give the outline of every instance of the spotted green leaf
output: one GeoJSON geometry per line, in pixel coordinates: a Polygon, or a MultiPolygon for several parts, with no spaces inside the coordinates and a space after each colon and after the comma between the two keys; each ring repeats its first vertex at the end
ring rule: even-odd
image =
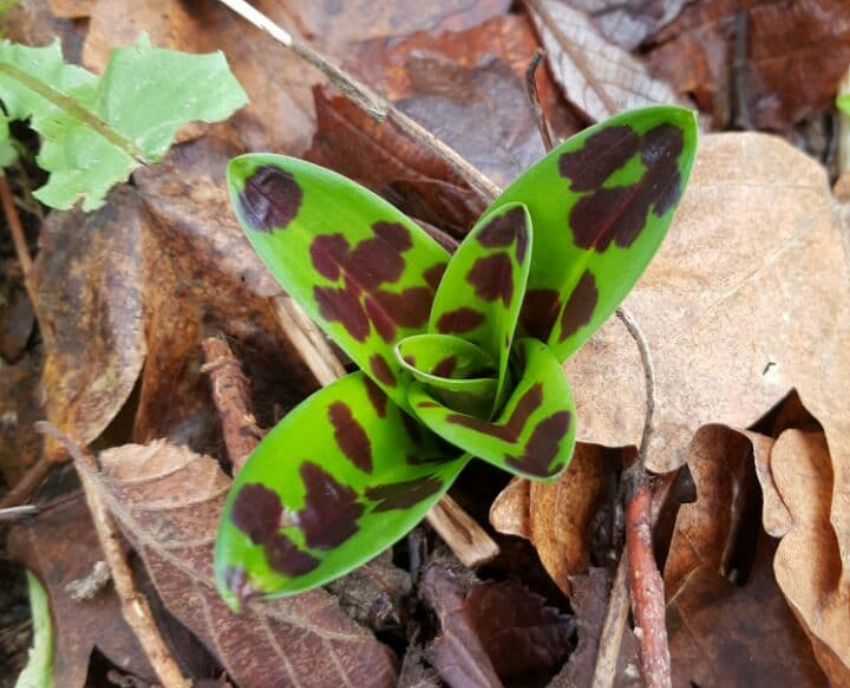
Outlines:
{"type": "Polygon", "coordinates": [[[525,292],[532,252],[532,228],[528,212],[521,203],[501,205],[496,211],[485,214],[476,224],[452,257],[438,288],[429,320],[429,331],[438,333],[458,335],[478,345],[498,362],[496,402],[504,386],[508,359],[519,314],[525,292]]]}
{"type": "Polygon", "coordinates": [[[575,411],[570,390],[558,360],[549,348],[537,340],[527,338],[517,341],[511,363],[516,370],[518,381],[503,409],[494,421],[462,413],[441,403],[420,384],[412,385],[409,398],[414,412],[420,420],[438,435],[461,449],[515,474],[538,479],[553,477],[565,467],[572,455],[575,441],[575,411]]]}
{"type": "Polygon", "coordinates": [[[561,361],[573,354],[614,311],[643,272],[662,241],[689,176],[695,155],[697,130],[694,112],[674,107],[653,107],[624,113],[581,132],[562,144],[524,173],[490,206],[497,209],[520,201],[527,206],[534,228],[534,249],[521,321],[524,333],[547,343],[561,361]]]}
{"type": "Polygon", "coordinates": [[[362,372],[351,374],[314,394],[289,413],[263,440],[235,480],[225,507],[215,549],[216,576],[219,588],[230,606],[237,609],[246,598],[257,594],[272,597],[308,590],[342,575],[380,553],[414,527],[442,495],[470,458],[444,443],[400,409],[362,372]]]}
{"type": "Polygon", "coordinates": [[[449,258],[444,249],[396,208],[363,187],[338,174],[303,161],[278,155],[256,154],[238,157],[229,164],[228,177],[232,203],[251,243],[279,283],[370,377],[399,404],[406,405],[400,366],[393,353],[394,346],[406,335],[420,333],[427,323],[435,290],[449,258]]]}
{"type": "Polygon", "coordinates": [[[396,355],[403,367],[431,393],[442,402],[457,410],[477,416],[488,417],[492,411],[496,399],[497,387],[497,364],[494,358],[474,343],[452,335],[424,334],[411,336],[401,341],[396,349],[396,355]]]}

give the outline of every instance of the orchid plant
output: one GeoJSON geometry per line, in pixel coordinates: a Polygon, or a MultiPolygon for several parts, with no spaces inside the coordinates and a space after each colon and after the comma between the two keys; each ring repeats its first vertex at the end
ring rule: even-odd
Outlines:
{"type": "Polygon", "coordinates": [[[442,496],[471,459],[477,457],[527,479],[553,479],[568,465],[575,444],[576,412],[562,365],[614,311],[641,275],[663,239],[688,178],[695,155],[697,131],[694,113],[675,107],[654,107],[624,113],[570,138],[529,169],[491,204],[452,256],[394,206],[343,176],[297,159],[268,154],[245,155],[230,161],[228,180],[233,206],[251,243],[278,281],[360,368],[302,401],[265,437],[234,481],[223,514],[215,550],[216,577],[221,593],[234,610],[250,595],[274,597],[302,592],[329,582],[367,561],[409,532],[442,496]]]}

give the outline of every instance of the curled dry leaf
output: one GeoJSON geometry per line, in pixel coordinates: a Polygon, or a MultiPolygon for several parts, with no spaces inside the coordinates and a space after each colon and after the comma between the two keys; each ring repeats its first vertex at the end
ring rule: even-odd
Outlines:
{"type": "MultiPolygon", "coordinates": [[[[130,189],[120,189],[112,195],[113,202],[88,216],[79,211],[52,213],[44,224],[40,236],[40,250],[31,275],[36,310],[44,343],[45,356],[42,379],[45,390],[45,411],[50,422],[83,444],[91,443],[107,426],[130,395],[147,354],[144,327],[144,286],[148,278],[146,255],[149,245],[144,229],[146,222],[138,195],[130,189]]],[[[48,456],[62,457],[64,452],[53,439],[46,442],[48,456]]]]}
{"type": "Polygon", "coordinates": [[[563,90],[565,97],[592,121],[601,121],[621,111],[657,104],[685,104],[667,83],[653,77],[646,65],[627,51],[608,41],[596,28],[588,15],[567,3],[556,0],[535,0],[529,4],[532,10],[531,14],[541,36],[553,73],[563,90]]]}
{"type": "Polygon", "coordinates": [[[257,607],[251,605],[240,615],[232,615],[215,590],[212,568],[212,548],[220,514],[230,482],[213,459],[161,440],[148,445],[127,445],[105,451],[99,456],[103,470],[97,483],[126,536],[132,541],[166,607],[219,658],[235,682],[242,687],[355,685],[373,688],[395,686],[395,671],[389,651],[344,614],[332,596],[321,590],[257,607]]]}
{"type": "Polygon", "coordinates": [[[594,527],[606,497],[606,461],[610,463],[612,475],[616,473],[616,453],[595,445],[579,443],[568,468],[557,481],[551,484],[516,479],[495,499],[490,512],[490,522],[497,531],[528,538],[535,547],[546,570],[565,595],[571,596],[570,577],[588,571],[593,543],[594,527]]]}
{"type": "MultiPolygon", "coordinates": [[[[700,425],[712,422],[747,428],[796,387],[804,404],[823,426],[833,455],[835,477],[833,513],[850,513],[850,417],[846,412],[846,390],[850,388],[850,310],[841,306],[850,300],[850,278],[842,249],[842,229],[822,167],[779,139],[761,134],[724,134],[703,137],[692,179],[665,242],[626,305],[643,327],[656,367],[655,435],[647,458],[651,468],[661,473],[683,463],[692,434],[700,425]]],[[[577,400],[580,438],[615,446],[637,441],[644,422],[644,381],[635,345],[621,324],[611,321],[565,366],[577,400]]],[[[850,570],[850,520],[835,524],[845,572],[850,570]]]]}
{"type": "Polygon", "coordinates": [[[102,554],[89,510],[81,493],[43,505],[37,517],[19,522],[10,532],[8,544],[10,557],[33,572],[46,588],[50,604],[54,643],[54,688],[82,688],[86,683],[91,653],[95,648],[119,669],[151,683],[156,678],[143,651],[121,613],[121,604],[112,585],[108,583],[87,599],[75,598],[71,585],[90,578],[102,554]]]}
{"type": "Polygon", "coordinates": [[[717,129],[735,124],[743,127],[787,131],[797,122],[825,109],[831,109],[837,88],[850,59],[850,5],[842,0],[771,0],[756,2],[749,0],[706,0],[689,4],[674,21],[650,38],[649,60],[658,73],[670,81],[678,92],[692,94],[703,112],[709,112],[717,129]]]}
{"type": "Polygon", "coordinates": [[[697,502],[680,507],[664,571],[665,592],[668,598],[674,598],[697,570],[704,568],[730,578],[738,576],[751,565],[752,535],[756,530],[760,515],[761,497],[755,470],[752,441],[742,434],[730,428],[715,425],[702,427],[696,434],[691,444],[688,465],[697,489],[697,502]],[[751,541],[740,544],[749,536],[751,541]]]}
{"type": "Polygon", "coordinates": [[[761,528],[762,496],[757,477],[756,462],[764,462],[773,440],[753,432],[743,433],[722,425],[700,427],[691,444],[688,463],[697,491],[697,501],[680,508],[664,572],[668,609],[667,619],[675,685],[773,686],[826,685],[811,647],[786,603],[770,565],[777,544],[761,528]]]}
{"type": "Polygon", "coordinates": [[[834,522],[847,519],[847,513],[836,510],[834,492],[839,486],[835,484],[833,462],[823,434],[789,429],[778,438],[770,454],[770,471],[777,491],[790,516],[787,533],[776,533],[782,536],[773,563],[776,579],[790,605],[810,639],[817,659],[833,686],[850,685],[850,581],[842,564],[834,522]]]}
{"type": "Polygon", "coordinates": [[[756,558],[746,578],[735,584],[709,567],[697,568],[668,605],[667,624],[672,662],[672,684],[677,688],[689,688],[693,686],[722,686],[732,688],[749,688],[753,686],[826,688],[829,684],[815,659],[811,646],[788,606],[775,580],[771,566],[775,544],[762,530],[755,543],[750,543],[756,558]]]}

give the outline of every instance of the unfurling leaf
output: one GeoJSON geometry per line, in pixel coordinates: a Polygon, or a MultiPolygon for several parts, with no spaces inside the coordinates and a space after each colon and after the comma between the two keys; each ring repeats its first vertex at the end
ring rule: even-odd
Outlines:
{"type": "Polygon", "coordinates": [[[249,239],[279,282],[362,369],[307,398],[265,438],[235,481],[217,538],[216,565],[219,587],[232,608],[250,595],[286,595],[316,587],[368,560],[407,533],[442,495],[473,455],[516,474],[538,479],[553,478],[570,462],[575,442],[575,407],[560,363],[579,348],[614,310],[643,271],[662,240],[689,175],[695,153],[696,125],[693,113],[674,107],[657,107],[624,114],[571,138],[522,175],[483,215],[453,257],[394,207],[346,178],[303,161],[267,154],[241,156],[230,163],[229,182],[233,205],[249,239]]]}
{"type": "Polygon", "coordinates": [[[58,42],[43,48],[32,48],[0,40],[0,96],[10,120],[30,119],[31,127],[44,138],[37,161],[50,175],[48,183],[34,194],[40,201],[57,209],[68,209],[82,196],[84,211],[97,209],[112,186],[124,180],[143,162],[160,160],[170,146],[179,127],[193,120],[211,122],[223,120],[248,101],[245,93],[230,72],[223,54],[193,55],[152,47],[144,33],[135,45],[115,50],[102,78],[81,68],[64,62],[58,42]]]}

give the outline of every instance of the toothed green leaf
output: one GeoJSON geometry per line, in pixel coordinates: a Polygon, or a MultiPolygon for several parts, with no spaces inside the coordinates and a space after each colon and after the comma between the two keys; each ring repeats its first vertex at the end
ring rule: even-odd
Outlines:
{"type": "Polygon", "coordinates": [[[371,378],[402,406],[407,404],[402,369],[392,352],[397,342],[406,336],[421,332],[427,324],[435,289],[448,261],[448,254],[411,220],[384,200],[341,175],[300,160],[274,155],[245,155],[230,162],[228,178],[232,202],[247,236],[278,282],[371,378]]]}
{"type": "Polygon", "coordinates": [[[614,311],[643,272],[664,237],[689,176],[695,155],[697,130],[694,112],[674,107],[654,107],[627,112],[585,130],[563,143],[517,179],[491,206],[497,209],[519,201],[527,205],[534,228],[534,249],[525,300],[520,318],[523,332],[548,343],[561,361],[573,354],[614,311]]]}
{"type": "Polygon", "coordinates": [[[253,595],[280,596],[308,590],[342,575],[379,554],[415,526],[443,494],[470,458],[449,446],[404,413],[362,372],[351,374],[314,394],[289,413],[263,440],[233,483],[222,518],[215,549],[216,576],[220,591],[230,606],[237,609],[245,598],[253,595]]]}
{"type": "Polygon", "coordinates": [[[50,174],[47,184],[34,193],[39,200],[55,208],[68,209],[81,197],[86,212],[101,206],[110,187],[126,179],[144,161],[156,161],[164,155],[181,125],[191,121],[221,121],[247,102],[247,96],[229,70],[223,53],[196,55],[152,47],[144,33],[135,45],[114,50],[104,74],[99,77],[81,68],[64,62],[58,41],[47,47],[32,48],[0,40],[0,98],[11,120],[30,119],[32,128],[43,137],[37,163],[50,174]]]}
{"type": "Polygon", "coordinates": [[[497,420],[491,421],[459,412],[442,404],[420,384],[412,385],[409,398],[412,408],[419,419],[439,436],[473,455],[518,475],[537,479],[553,477],[566,466],[572,455],[575,441],[575,411],[570,390],[558,360],[547,346],[537,340],[526,338],[517,341],[511,363],[518,381],[497,420]]]}
{"type": "Polygon", "coordinates": [[[485,214],[470,232],[451,259],[437,291],[429,321],[429,332],[458,335],[480,346],[498,362],[497,381],[497,399],[504,386],[504,378],[517,321],[525,292],[532,252],[532,227],[527,210],[521,203],[501,205],[496,211],[485,214]]]}

